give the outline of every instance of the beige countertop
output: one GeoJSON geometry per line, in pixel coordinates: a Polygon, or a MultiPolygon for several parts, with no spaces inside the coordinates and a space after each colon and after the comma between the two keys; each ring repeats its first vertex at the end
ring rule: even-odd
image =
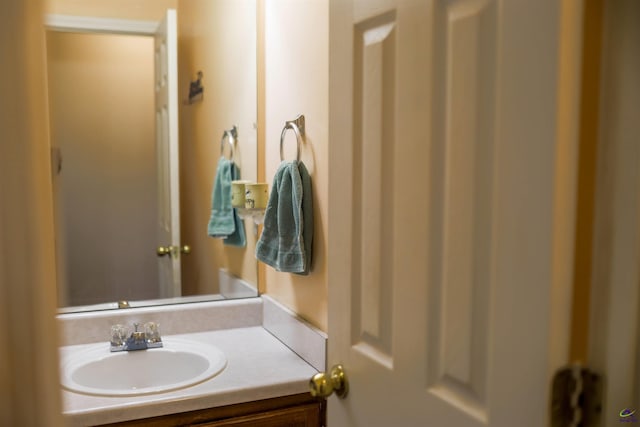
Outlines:
{"type": "MultiPolygon", "coordinates": [[[[309,380],[317,371],[261,326],[239,328],[171,335],[169,336],[212,344],[224,352],[227,358],[227,366],[222,372],[209,380],[189,387],[168,392],[141,396],[112,397],[85,395],[63,389],[63,405],[66,421],[69,426],[83,426],[117,422],[216,407],[307,392],[309,380]]],[[[61,355],[82,350],[89,344],[66,345],[60,348],[61,355]]]]}

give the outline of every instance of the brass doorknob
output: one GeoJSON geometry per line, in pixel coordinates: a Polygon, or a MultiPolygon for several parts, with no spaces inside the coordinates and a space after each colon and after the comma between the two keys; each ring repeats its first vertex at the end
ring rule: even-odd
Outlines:
{"type": "Polygon", "coordinates": [[[178,250],[183,254],[187,254],[191,253],[191,247],[188,245],[184,245],[180,247],[174,246],[159,246],[156,251],[158,256],[173,255],[171,254],[176,255],[178,251],[178,250]]]}
{"type": "Polygon", "coordinates": [[[338,364],[338,365],[333,366],[329,374],[322,372],[317,374],[312,377],[309,383],[310,391],[311,395],[315,397],[328,398],[334,391],[339,398],[345,398],[348,393],[348,380],[346,374],[342,365],[338,364]]]}
{"type": "Polygon", "coordinates": [[[171,254],[172,250],[172,247],[170,246],[167,247],[163,246],[159,246],[156,251],[158,256],[165,256],[171,254]]]}

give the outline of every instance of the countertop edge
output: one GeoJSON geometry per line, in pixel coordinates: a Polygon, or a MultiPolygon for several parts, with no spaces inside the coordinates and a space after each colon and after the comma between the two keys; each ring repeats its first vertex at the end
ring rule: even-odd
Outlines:
{"type": "Polygon", "coordinates": [[[231,405],[251,402],[261,400],[288,396],[308,392],[308,380],[301,380],[293,382],[258,387],[249,390],[245,389],[241,390],[227,391],[194,397],[186,397],[165,402],[155,402],[148,404],[132,404],[123,406],[118,409],[103,409],[78,411],[65,413],[64,416],[69,427],[95,425],[96,420],[103,424],[122,422],[207,409],[219,408],[231,405]]]}

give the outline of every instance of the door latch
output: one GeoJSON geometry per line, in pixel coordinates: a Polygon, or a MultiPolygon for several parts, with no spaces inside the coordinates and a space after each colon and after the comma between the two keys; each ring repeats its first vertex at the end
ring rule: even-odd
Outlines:
{"type": "Polygon", "coordinates": [[[551,427],[570,427],[574,426],[589,427],[595,427],[600,426],[602,407],[602,380],[601,376],[584,367],[577,365],[572,365],[558,371],[554,377],[552,387],[551,416],[551,427]]]}

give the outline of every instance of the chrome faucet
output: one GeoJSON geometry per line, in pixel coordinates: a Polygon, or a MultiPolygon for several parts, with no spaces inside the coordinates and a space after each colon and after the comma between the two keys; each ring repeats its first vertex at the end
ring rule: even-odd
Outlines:
{"type": "Polygon", "coordinates": [[[128,328],[124,325],[118,324],[111,326],[111,333],[110,348],[111,352],[145,350],[151,348],[158,348],[163,346],[157,323],[149,322],[144,325],[144,331],[138,331],[140,323],[134,323],[134,330],[127,338],[128,332],[128,328]]]}

